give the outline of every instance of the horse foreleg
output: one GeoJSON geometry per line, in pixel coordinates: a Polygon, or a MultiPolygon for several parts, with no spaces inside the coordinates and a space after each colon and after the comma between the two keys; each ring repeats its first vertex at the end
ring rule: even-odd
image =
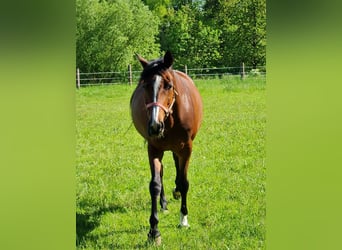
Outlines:
{"type": "Polygon", "coordinates": [[[162,189],[161,172],[162,164],[161,166],[161,161],[163,154],[163,152],[158,152],[155,150],[150,146],[148,148],[149,158],[151,173],[151,179],[149,187],[152,205],[151,206],[150,227],[150,232],[149,230],[148,236],[149,240],[155,241],[159,245],[161,241],[161,235],[158,229],[158,223],[159,223],[157,211],[157,204],[158,196],[160,196],[162,189]]]}

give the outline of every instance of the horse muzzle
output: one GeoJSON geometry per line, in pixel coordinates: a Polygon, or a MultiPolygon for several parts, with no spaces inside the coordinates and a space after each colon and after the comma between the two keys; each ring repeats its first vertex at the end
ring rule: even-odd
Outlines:
{"type": "Polygon", "coordinates": [[[152,120],[151,120],[148,125],[148,135],[151,137],[162,137],[163,135],[164,130],[165,126],[163,122],[159,122],[152,120]]]}

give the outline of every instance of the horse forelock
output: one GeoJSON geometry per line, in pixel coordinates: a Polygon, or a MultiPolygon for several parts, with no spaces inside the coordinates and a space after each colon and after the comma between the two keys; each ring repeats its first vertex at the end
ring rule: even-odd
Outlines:
{"type": "Polygon", "coordinates": [[[163,59],[159,59],[152,61],[147,64],[143,71],[142,70],[141,77],[142,79],[150,77],[154,75],[163,75],[166,70],[167,72],[167,68],[168,69],[163,62],[163,59]]]}

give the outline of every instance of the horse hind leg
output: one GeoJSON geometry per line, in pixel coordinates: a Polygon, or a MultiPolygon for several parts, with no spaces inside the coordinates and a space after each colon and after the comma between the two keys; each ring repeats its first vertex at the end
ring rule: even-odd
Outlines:
{"type": "Polygon", "coordinates": [[[160,174],[161,184],[160,203],[162,213],[163,212],[168,212],[166,196],[165,195],[163,181],[163,164],[161,164],[161,170],[160,174]]]}
{"type": "Polygon", "coordinates": [[[181,203],[180,218],[180,222],[179,226],[182,227],[189,227],[188,219],[187,198],[187,194],[189,187],[189,183],[185,176],[185,178],[182,180],[181,191],[180,189],[181,195],[181,203]]]}
{"type": "Polygon", "coordinates": [[[181,198],[181,194],[180,191],[177,190],[177,188],[174,188],[173,191],[173,195],[174,199],[179,200],[181,198]]]}
{"type": "Polygon", "coordinates": [[[188,219],[187,214],[188,216],[187,203],[187,195],[189,187],[189,182],[187,178],[187,172],[189,161],[189,160],[191,153],[191,148],[186,155],[181,158],[180,159],[177,155],[173,154],[176,165],[177,170],[176,181],[176,187],[173,193],[176,200],[177,199],[181,198],[180,220],[179,227],[189,227],[188,219]]]}
{"type": "Polygon", "coordinates": [[[180,185],[180,181],[179,183],[180,178],[179,167],[179,160],[178,156],[174,153],[173,154],[173,158],[175,163],[176,171],[176,178],[175,182],[176,186],[173,190],[173,195],[174,199],[179,200],[181,196],[180,187],[179,189],[180,185]]]}

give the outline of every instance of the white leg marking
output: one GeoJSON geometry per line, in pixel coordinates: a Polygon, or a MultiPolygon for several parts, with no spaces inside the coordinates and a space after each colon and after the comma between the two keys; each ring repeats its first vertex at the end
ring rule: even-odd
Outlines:
{"type": "Polygon", "coordinates": [[[182,227],[190,227],[190,225],[188,223],[187,215],[183,215],[181,211],[180,213],[180,222],[179,226],[182,227]]]}

